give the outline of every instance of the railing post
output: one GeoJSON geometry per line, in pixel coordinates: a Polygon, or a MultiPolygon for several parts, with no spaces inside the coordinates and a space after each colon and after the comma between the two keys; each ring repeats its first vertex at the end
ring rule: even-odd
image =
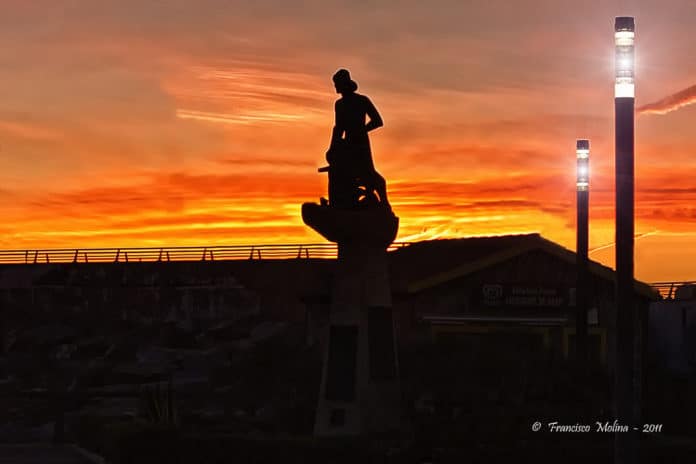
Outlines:
{"type": "Polygon", "coordinates": [[[90,262],[88,260],[88,256],[86,251],[84,251],[83,254],[85,262],[86,263],[90,262]]]}
{"type": "Polygon", "coordinates": [[[38,259],[38,250],[36,250],[34,256],[33,263],[36,264],[38,259]]]}
{"type": "Polygon", "coordinates": [[[121,249],[117,249],[117,251],[114,262],[119,262],[120,250],[121,249]]]}
{"type": "Polygon", "coordinates": [[[25,264],[28,264],[28,258],[29,252],[27,249],[25,252],[25,264]]]}
{"type": "Polygon", "coordinates": [[[202,255],[201,261],[205,261],[206,259],[206,254],[207,248],[204,248],[202,255]]]}
{"type": "Polygon", "coordinates": [[[301,245],[299,245],[297,256],[297,259],[301,258],[302,253],[303,249],[303,246],[301,245]]]}
{"type": "Polygon", "coordinates": [[[79,250],[77,249],[76,248],[73,260],[73,263],[76,263],[78,259],[78,256],[79,250]]]}
{"type": "Polygon", "coordinates": [[[210,260],[213,261],[214,259],[213,250],[211,250],[209,251],[210,255],[210,260]]]}
{"type": "Polygon", "coordinates": [[[162,255],[163,251],[164,250],[160,249],[157,261],[160,262],[161,262],[162,259],[162,255]]]}
{"type": "Polygon", "coordinates": [[[253,259],[254,247],[253,245],[252,245],[249,257],[250,260],[253,259]]]}

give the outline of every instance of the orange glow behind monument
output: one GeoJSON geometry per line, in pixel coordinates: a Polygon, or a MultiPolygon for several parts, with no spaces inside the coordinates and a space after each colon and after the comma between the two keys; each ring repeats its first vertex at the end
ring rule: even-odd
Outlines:
{"type": "MultiPolygon", "coordinates": [[[[519,23],[521,5],[500,9],[483,5],[458,13],[459,2],[439,10],[417,3],[367,11],[362,6],[347,10],[327,2],[308,15],[289,12],[276,5],[245,9],[208,0],[209,6],[182,3],[165,11],[138,7],[138,2],[115,2],[110,6],[76,1],[66,14],[57,15],[58,6],[36,7],[9,1],[0,20],[3,37],[0,127],[0,249],[117,246],[205,245],[316,242],[321,240],[301,223],[300,204],[326,196],[326,176],[315,172],[323,164],[333,121],[333,71],[345,66],[382,114],[386,126],[370,133],[376,167],[388,181],[391,204],[401,221],[398,240],[537,232],[572,249],[575,243],[575,139],[593,140],[590,215],[590,257],[613,266],[613,63],[609,7],[598,1],[596,11],[567,2],[545,3],[537,19],[519,23]],[[565,42],[569,54],[560,56],[558,41],[565,42]],[[506,48],[505,40],[514,40],[514,49],[506,48]],[[364,28],[352,27],[366,17],[364,28]]],[[[695,107],[685,106],[663,115],[642,114],[636,121],[636,234],[636,277],[646,280],[696,279],[696,232],[695,107]]],[[[690,48],[692,29],[672,25],[696,14],[696,5],[691,14],[677,13],[668,22],[641,22],[641,36],[647,38],[637,62],[638,106],[658,101],[676,89],[691,87],[696,70],[690,48]]]]}

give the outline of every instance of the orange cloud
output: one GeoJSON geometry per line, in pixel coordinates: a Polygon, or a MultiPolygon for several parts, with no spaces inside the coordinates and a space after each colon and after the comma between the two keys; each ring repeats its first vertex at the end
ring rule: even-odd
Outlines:
{"type": "Polygon", "coordinates": [[[654,114],[663,115],[679,109],[686,106],[696,103],[696,84],[683,90],[663,98],[655,102],[647,104],[636,109],[639,114],[654,114]]]}
{"type": "Polygon", "coordinates": [[[3,135],[17,137],[24,139],[31,139],[43,141],[54,141],[62,137],[62,133],[54,128],[43,126],[31,123],[21,122],[13,120],[0,120],[0,134],[5,133],[3,135]]]}

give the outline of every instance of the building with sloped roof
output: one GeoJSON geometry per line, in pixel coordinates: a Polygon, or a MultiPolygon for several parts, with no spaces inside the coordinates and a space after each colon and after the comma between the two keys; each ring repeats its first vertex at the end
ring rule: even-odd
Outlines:
{"type": "MultiPolygon", "coordinates": [[[[471,344],[474,339],[479,343],[482,338],[512,341],[516,339],[522,345],[533,345],[553,357],[566,358],[574,356],[576,269],[576,253],[536,234],[423,241],[390,253],[395,312],[399,339],[402,344],[422,342],[426,339],[458,341],[471,344]]],[[[590,355],[611,368],[615,328],[614,270],[590,260],[590,286],[589,313],[590,355]]],[[[644,322],[649,302],[659,299],[659,294],[646,284],[635,281],[636,305],[644,322]]]]}

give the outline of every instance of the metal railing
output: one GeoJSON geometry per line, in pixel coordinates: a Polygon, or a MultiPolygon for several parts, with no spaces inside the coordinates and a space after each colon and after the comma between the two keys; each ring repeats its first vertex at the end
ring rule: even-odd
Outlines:
{"type": "Polygon", "coordinates": [[[672,299],[676,298],[676,293],[679,288],[683,286],[690,285],[696,285],[696,281],[681,281],[677,282],[659,282],[651,283],[650,286],[654,289],[658,291],[663,298],[668,299],[672,299]]]}
{"type": "MultiPolygon", "coordinates": [[[[337,257],[337,245],[329,243],[318,244],[283,244],[214,246],[206,247],[95,248],[12,250],[0,250],[0,264],[92,263],[99,262],[151,262],[174,261],[203,261],[253,259],[290,259],[294,258],[317,259],[332,259],[337,257]]],[[[395,242],[389,247],[390,251],[410,245],[410,242],[395,242]]]]}
{"type": "MultiPolygon", "coordinates": [[[[121,262],[204,261],[254,259],[335,259],[337,255],[337,245],[330,243],[315,243],[313,244],[285,244],[239,245],[196,247],[139,247],[117,248],[74,248],[54,249],[0,250],[0,264],[91,263],[121,262]]],[[[696,285],[696,281],[679,281],[675,282],[656,282],[648,284],[664,298],[669,299],[675,298],[677,289],[685,285],[696,285]]],[[[394,242],[387,250],[391,251],[411,245],[414,242],[394,242]]]]}

